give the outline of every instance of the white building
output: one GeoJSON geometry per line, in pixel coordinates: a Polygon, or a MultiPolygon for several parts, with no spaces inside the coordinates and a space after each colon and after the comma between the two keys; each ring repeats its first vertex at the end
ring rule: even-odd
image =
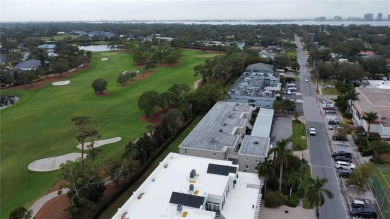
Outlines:
{"type": "Polygon", "coordinates": [[[357,93],[359,93],[358,100],[353,102],[351,107],[352,111],[353,121],[356,126],[362,126],[368,132],[368,125],[367,121],[363,119],[364,113],[369,112],[373,112],[377,113],[378,119],[370,125],[370,132],[379,134],[381,138],[390,141],[390,81],[383,81],[379,80],[375,81],[369,80],[369,85],[366,87],[361,87],[355,88],[357,93]]]}
{"type": "Polygon", "coordinates": [[[112,219],[156,218],[193,218],[200,219],[205,218],[214,219],[220,213],[220,218],[257,218],[260,210],[261,194],[260,194],[262,183],[256,174],[237,171],[238,165],[233,165],[231,161],[226,161],[188,156],[170,153],[159,165],[153,172],[118,211],[112,219]]]}

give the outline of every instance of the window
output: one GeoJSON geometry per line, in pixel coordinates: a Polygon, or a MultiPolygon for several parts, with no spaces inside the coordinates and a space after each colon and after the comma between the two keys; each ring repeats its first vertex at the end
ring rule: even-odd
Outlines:
{"type": "Polygon", "coordinates": [[[185,148],[184,153],[187,153],[187,149],[186,150],[185,148]]]}
{"type": "Polygon", "coordinates": [[[247,170],[249,167],[248,165],[245,166],[247,170]]]}
{"type": "Polygon", "coordinates": [[[213,156],[216,156],[216,153],[213,153],[213,156]]]}
{"type": "Polygon", "coordinates": [[[258,157],[255,162],[258,163],[260,163],[260,159],[258,157]]]}
{"type": "Polygon", "coordinates": [[[246,160],[249,160],[248,156],[247,158],[246,156],[246,160]]]}

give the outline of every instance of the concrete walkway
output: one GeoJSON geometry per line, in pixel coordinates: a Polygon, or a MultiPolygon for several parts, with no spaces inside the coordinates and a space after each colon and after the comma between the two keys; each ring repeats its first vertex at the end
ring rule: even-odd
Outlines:
{"type": "MultiPolygon", "coordinates": [[[[94,143],[93,147],[96,148],[104,145],[113,143],[117,142],[121,140],[121,137],[113,137],[115,138],[106,139],[102,140],[94,141],[94,143]]],[[[90,148],[86,147],[92,143],[90,142],[85,142],[84,145],[84,149],[87,150],[90,148]]],[[[78,149],[82,149],[82,147],[80,143],[78,146],[77,144],[77,147],[78,149]]]]}
{"type": "MultiPolygon", "coordinates": [[[[45,203],[54,198],[58,196],[58,192],[59,190],[52,192],[42,197],[33,204],[30,209],[33,210],[32,218],[36,217],[35,216],[38,212],[43,206],[45,203]]],[[[68,192],[70,190],[66,188],[67,189],[62,189],[62,194],[64,194],[68,192]]]]}
{"type": "Polygon", "coordinates": [[[260,210],[259,219],[281,219],[285,218],[294,219],[314,219],[315,217],[315,211],[312,209],[305,209],[299,206],[295,208],[290,207],[286,206],[282,206],[278,208],[268,208],[264,207],[264,202],[262,202],[260,210]]]}

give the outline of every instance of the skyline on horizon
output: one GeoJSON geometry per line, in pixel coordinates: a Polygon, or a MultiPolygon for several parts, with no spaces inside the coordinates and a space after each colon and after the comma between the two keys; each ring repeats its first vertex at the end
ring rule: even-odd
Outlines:
{"type": "Polygon", "coordinates": [[[334,16],[339,16],[343,18],[354,17],[363,18],[364,14],[368,13],[372,13],[375,20],[378,13],[383,13],[383,19],[386,19],[390,12],[390,1],[380,0],[345,0],[341,1],[337,0],[249,0],[242,1],[232,0],[184,0],[180,1],[164,0],[148,0],[144,1],[134,0],[116,0],[108,2],[101,0],[94,1],[90,0],[70,0],[66,1],[60,0],[0,0],[0,19],[2,22],[35,21],[102,21],[106,20],[113,21],[150,20],[231,20],[292,19],[313,19],[317,17],[325,17],[332,20],[334,16]]]}

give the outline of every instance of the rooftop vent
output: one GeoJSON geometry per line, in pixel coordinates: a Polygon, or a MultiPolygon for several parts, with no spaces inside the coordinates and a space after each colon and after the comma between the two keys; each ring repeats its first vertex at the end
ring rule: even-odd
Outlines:
{"type": "Polygon", "coordinates": [[[190,192],[194,191],[194,184],[190,184],[189,186],[189,190],[190,192]]]}
{"type": "Polygon", "coordinates": [[[256,145],[260,143],[257,141],[254,142],[255,146],[256,145]]]}
{"type": "Polygon", "coordinates": [[[178,204],[177,206],[177,210],[178,212],[182,212],[183,208],[181,204],[178,204]]]}
{"type": "Polygon", "coordinates": [[[196,174],[196,170],[194,169],[192,169],[190,173],[190,177],[191,179],[195,178],[196,174]]]}

